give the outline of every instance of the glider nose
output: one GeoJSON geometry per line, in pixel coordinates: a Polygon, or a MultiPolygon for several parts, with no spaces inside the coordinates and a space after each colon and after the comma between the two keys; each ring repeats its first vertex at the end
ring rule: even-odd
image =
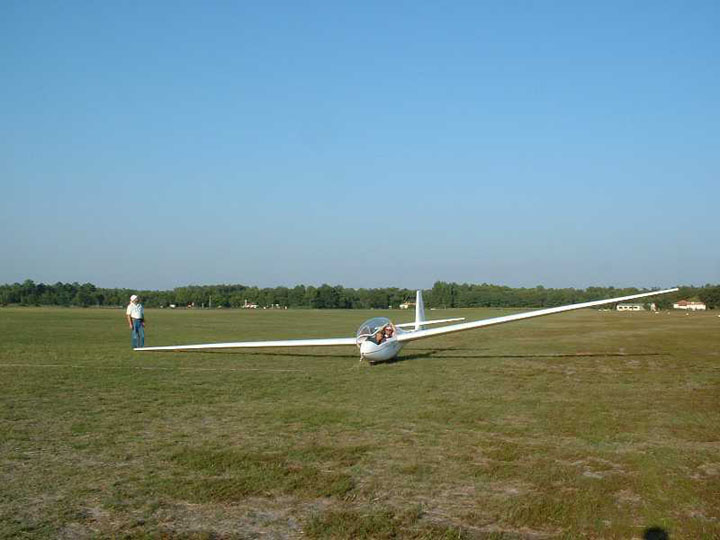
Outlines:
{"type": "Polygon", "coordinates": [[[367,356],[371,355],[377,351],[379,346],[371,341],[369,340],[364,340],[360,345],[360,350],[361,356],[367,356]]]}

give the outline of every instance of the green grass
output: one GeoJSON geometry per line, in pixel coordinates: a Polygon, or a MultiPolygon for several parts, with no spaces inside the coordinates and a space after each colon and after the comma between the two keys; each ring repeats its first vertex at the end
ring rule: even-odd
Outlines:
{"type": "MultiPolygon", "coordinates": [[[[716,538],[720,536],[720,319],[713,313],[691,315],[581,311],[408,344],[397,363],[358,367],[357,350],[340,348],[209,353],[132,353],[123,310],[6,308],[0,310],[0,538],[260,538],[640,538],[647,527],[662,527],[674,538],[716,538]]],[[[350,336],[362,321],[379,311],[153,311],[148,312],[147,345],[254,339],[350,336]]],[[[433,317],[461,315],[473,319],[508,313],[502,310],[433,311],[433,317]]],[[[413,314],[396,311],[391,316],[400,323],[413,314]]]]}

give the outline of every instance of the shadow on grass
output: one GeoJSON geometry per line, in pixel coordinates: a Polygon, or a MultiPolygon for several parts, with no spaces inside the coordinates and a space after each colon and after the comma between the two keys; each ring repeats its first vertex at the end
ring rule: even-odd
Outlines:
{"type": "Polygon", "coordinates": [[[443,354],[447,351],[456,352],[464,350],[471,351],[473,349],[435,349],[421,350],[415,349],[411,354],[403,355],[389,361],[382,363],[391,363],[416,360],[429,359],[439,360],[444,359],[540,359],[573,358],[610,357],[639,357],[662,356],[669,356],[665,353],[614,353],[600,352],[594,353],[590,352],[584,353],[556,353],[534,354],[443,354]]]}
{"type": "MultiPolygon", "coordinates": [[[[567,353],[521,354],[443,354],[449,352],[456,353],[481,351],[481,349],[439,348],[431,349],[415,349],[409,354],[402,355],[390,360],[374,362],[372,364],[390,364],[400,362],[425,359],[519,359],[527,358],[536,359],[571,358],[611,357],[637,357],[668,356],[668,353],[655,353],[597,352],[567,353]]],[[[155,351],[157,352],[191,354],[212,354],[230,356],[293,357],[316,358],[346,358],[357,359],[359,354],[348,354],[305,352],[283,352],[219,350],[183,350],[173,351],[155,351]]]]}
{"type": "Polygon", "coordinates": [[[663,528],[659,527],[650,527],[644,531],[643,540],[669,540],[669,534],[663,528]]]}

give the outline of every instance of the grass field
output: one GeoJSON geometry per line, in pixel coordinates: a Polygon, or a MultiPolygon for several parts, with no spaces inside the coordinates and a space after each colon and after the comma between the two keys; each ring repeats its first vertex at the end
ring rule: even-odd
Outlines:
{"type": "MultiPolygon", "coordinates": [[[[713,313],[691,315],[582,311],[417,342],[406,347],[397,363],[358,367],[357,350],[321,349],[210,353],[132,353],[123,310],[6,308],[0,310],[0,537],[5,538],[563,538],[641,538],[648,527],[661,527],[673,538],[720,538],[720,319],[713,313]]],[[[147,346],[250,339],[352,336],[358,324],[379,311],[148,311],[147,346]]],[[[433,311],[433,316],[487,317],[509,312],[500,310],[433,311]]],[[[394,311],[396,323],[411,319],[412,314],[394,311]]]]}

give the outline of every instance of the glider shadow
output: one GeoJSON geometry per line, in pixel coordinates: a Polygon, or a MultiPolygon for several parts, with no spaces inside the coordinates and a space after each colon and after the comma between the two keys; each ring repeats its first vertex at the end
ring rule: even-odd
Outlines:
{"type": "MultiPolygon", "coordinates": [[[[668,356],[664,353],[637,353],[603,352],[526,354],[457,354],[466,351],[470,353],[487,349],[432,348],[434,349],[414,349],[407,354],[402,354],[391,360],[372,362],[373,365],[380,364],[390,364],[399,362],[428,359],[508,359],[512,358],[521,359],[525,358],[536,359],[575,358],[608,357],[635,357],[668,356]],[[455,354],[444,354],[450,352],[455,354]]],[[[245,356],[321,358],[339,358],[358,359],[358,354],[351,354],[296,352],[275,352],[248,350],[239,351],[233,350],[170,350],[157,352],[192,354],[212,354],[228,356],[245,356]]]]}
{"type": "Polygon", "coordinates": [[[644,353],[604,352],[562,353],[524,354],[437,354],[437,353],[465,351],[473,351],[476,349],[415,349],[411,354],[401,355],[391,361],[392,362],[432,358],[437,360],[442,359],[509,359],[513,358],[518,359],[544,359],[567,358],[617,357],[638,357],[661,356],[669,356],[665,353],[658,353],[654,352],[644,353]]]}

